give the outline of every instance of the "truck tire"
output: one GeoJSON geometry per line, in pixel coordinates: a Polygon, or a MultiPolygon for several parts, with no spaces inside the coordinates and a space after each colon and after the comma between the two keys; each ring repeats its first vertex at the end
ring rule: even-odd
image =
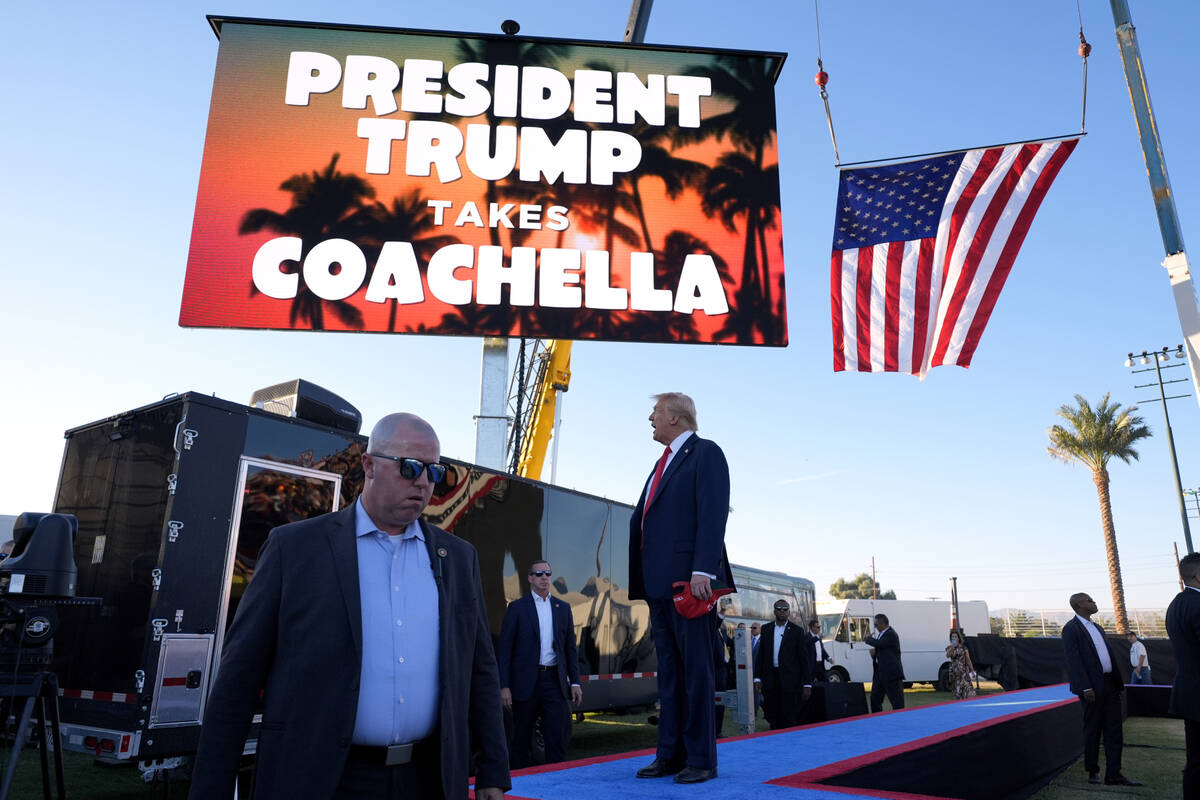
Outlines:
{"type": "Polygon", "coordinates": [[[845,669],[839,666],[830,668],[827,672],[827,681],[831,683],[845,683],[849,682],[849,676],[845,669]]]}
{"type": "Polygon", "coordinates": [[[935,688],[940,691],[949,692],[953,691],[953,688],[950,684],[950,668],[948,662],[939,668],[938,676],[938,680],[935,688]]]}

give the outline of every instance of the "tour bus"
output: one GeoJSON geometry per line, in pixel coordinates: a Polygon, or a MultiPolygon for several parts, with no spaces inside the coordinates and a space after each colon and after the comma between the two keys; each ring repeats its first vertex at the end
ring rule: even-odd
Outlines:
{"type": "MultiPolygon", "coordinates": [[[[949,663],[945,656],[951,624],[952,613],[950,601],[922,600],[843,599],[816,603],[826,652],[834,659],[827,668],[829,681],[872,682],[871,648],[863,641],[875,632],[872,620],[876,614],[884,613],[899,637],[906,683],[934,683],[942,688],[948,688],[949,663]]],[[[982,601],[959,602],[959,625],[967,636],[990,633],[987,604],[982,601]]]]}
{"type": "Polygon", "coordinates": [[[748,627],[754,622],[765,623],[774,620],[773,608],[776,601],[782,599],[788,602],[791,610],[790,617],[796,624],[806,627],[814,612],[815,604],[815,585],[809,580],[774,571],[770,571],[732,563],[731,568],[738,592],[722,597],[721,610],[727,631],[732,635],[732,631],[740,622],[748,627]]]}

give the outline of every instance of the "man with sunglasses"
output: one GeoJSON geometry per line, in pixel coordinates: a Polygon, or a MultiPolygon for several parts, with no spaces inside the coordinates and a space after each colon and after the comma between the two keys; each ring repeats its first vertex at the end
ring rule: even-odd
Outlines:
{"type": "Polygon", "coordinates": [[[189,797],[199,800],[232,796],[238,764],[260,694],[262,705],[254,781],[255,798],[287,800],[298,797],[342,800],[443,798],[466,800],[472,756],[476,763],[475,797],[498,800],[510,786],[497,669],[482,597],[477,553],[470,544],[420,519],[436,484],[444,475],[438,438],[427,422],[411,414],[391,414],[375,425],[362,460],[364,480],[361,498],[345,509],[274,529],[258,556],[254,571],[225,640],[219,672],[208,701],[189,797]]]}
{"type": "Polygon", "coordinates": [[[735,589],[724,544],[725,527],[729,509],[730,486],[728,466],[720,446],[697,435],[696,408],[691,398],[678,392],[655,395],[656,404],[649,417],[655,441],[666,447],[648,477],[630,520],[629,559],[629,598],[647,600],[657,663],[657,683],[660,705],[656,759],[636,772],[639,778],[656,778],[674,775],[676,783],[700,783],[717,777],[714,692],[715,688],[713,641],[716,626],[715,611],[690,619],[676,611],[673,598],[678,582],[698,601],[712,601],[715,580],[735,589]]]}
{"type": "Polygon", "coordinates": [[[531,593],[518,599],[508,606],[501,628],[498,653],[502,705],[512,710],[514,734],[509,763],[513,769],[530,766],[534,723],[539,714],[542,719],[545,763],[564,762],[569,731],[569,702],[577,708],[582,700],[574,623],[570,605],[550,593],[552,570],[549,563],[543,560],[532,563],[528,573],[531,593]]]}

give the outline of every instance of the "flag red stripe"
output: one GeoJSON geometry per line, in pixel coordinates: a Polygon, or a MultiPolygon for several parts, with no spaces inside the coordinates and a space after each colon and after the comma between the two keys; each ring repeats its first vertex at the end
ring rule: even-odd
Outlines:
{"type": "Polygon", "coordinates": [[[1044,166],[1016,220],[981,300],[956,363],[961,366],[968,367],[1003,286],[1009,274],[1034,218],[1050,186],[1077,144],[1078,140],[1062,142],[1044,166]]]}
{"type": "Polygon", "coordinates": [[[845,339],[843,326],[842,305],[842,250],[834,250],[831,259],[831,299],[832,327],[834,358],[834,371],[845,371],[845,339]]]}
{"type": "Polygon", "coordinates": [[[857,366],[858,372],[871,372],[871,332],[870,305],[872,282],[872,247],[863,247],[859,248],[856,293],[856,337],[858,361],[857,366]]]}
{"type": "Polygon", "coordinates": [[[939,365],[943,363],[964,304],[970,291],[981,260],[986,251],[995,228],[1030,162],[1042,145],[1036,144],[1026,144],[1020,150],[997,187],[979,224],[975,229],[964,257],[959,276],[943,322],[931,365],[939,365]]]}
{"type": "Polygon", "coordinates": [[[912,362],[912,374],[920,374],[923,362],[930,323],[930,292],[932,276],[932,265],[936,238],[920,239],[917,271],[915,287],[912,362]]]}
{"type": "Polygon", "coordinates": [[[886,273],[885,340],[884,353],[884,371],[897,372],[898,368],[899,349],[900,283],[905,245],[905,241],[895,241],[888,245],[886,273]]]}
{"type": "Polygon", "coordinates": [[[942,268],[942,290],[945,287],[950,265],[960,232],[971,206],[974,202],[980,189],[990,175],[1002,153],[1002,148],[994,148],[984,152],[975,171],[957,200],[951,216],[946,242],[946,248],[942,268]]]}

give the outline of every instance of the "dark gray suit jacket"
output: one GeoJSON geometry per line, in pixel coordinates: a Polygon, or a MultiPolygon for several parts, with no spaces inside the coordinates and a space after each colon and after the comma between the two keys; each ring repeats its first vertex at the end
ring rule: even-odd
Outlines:
{"type": "Polygon", "coordinates": [[[1166,627],[1176,659],[1176,674],[1170,699],[1170,713],[1191,720],[1200,721],[1200,592],[1187,588],[1173,599],[1166,613],[1166,627]]]}
{"type": "MultiPolygon", "coordinates": [[[[362,627],[355,534],[355,507],[277,528],[269,536],[225,640],[219,672],[209,696],[189,795],[196,800],[232,797],[236,770],[260,690],[265,704],[257,748],[254,796],[260,800],[331,797],[344,767],[355,723],[362,655],[362,627]]],[[[477,786],[510,788],[497,667],[482,597],[477,553],[468,542],[421,521],[439,593],[439,729],[444,797],[456,800],[467,797],[472,746],[477,750],[477,786]]]]}

